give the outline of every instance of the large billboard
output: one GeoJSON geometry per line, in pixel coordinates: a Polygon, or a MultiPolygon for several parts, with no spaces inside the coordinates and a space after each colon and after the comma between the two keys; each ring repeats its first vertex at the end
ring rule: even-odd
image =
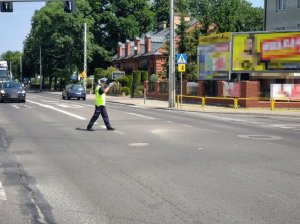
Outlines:
{"type": "Polygon", "coordinates": [[[198,55],[199,79],[205,80],[222,79],[228,79],[229,69],[229,65],[230,45],[229,40],[230,42],[230,33],[224,33],[220,34],[213,34],[215,35],[201,37],[199,38],[198,55]]]}
{"type": "Polygon", "coordinates": [[[300,32],[276,32],[272,33],[233,33],[232,54],[232,72],[300,72],[300,32]]]}

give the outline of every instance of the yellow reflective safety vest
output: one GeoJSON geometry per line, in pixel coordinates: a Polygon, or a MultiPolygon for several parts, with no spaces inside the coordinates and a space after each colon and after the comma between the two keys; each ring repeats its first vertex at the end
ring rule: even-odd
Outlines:
{"type": "Polygon", "coordinates": [[[96,96],[95,105],[98,106],[104,106],[105,104],[105,100],[106,102],[105,97],[105,93],[100,94],[102,95],[99,94],[99,89],[102,88],[98,85],[95,90],[96,96]]]}

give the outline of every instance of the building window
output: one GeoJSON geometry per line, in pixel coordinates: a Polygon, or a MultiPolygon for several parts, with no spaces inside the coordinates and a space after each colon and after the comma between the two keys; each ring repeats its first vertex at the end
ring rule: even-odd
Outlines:
{"type": "Polygon", "coordinates": [[[278,27],[276,28],[275,29],[275,30],[280,31],[281,30],[285,30],[285,27],[278,27]]]}
{"type": "Polygon", "coordinates": [[[300,29],[300,24],[298,24],[298,29],[300,29]]]}
{"type": "Polygon", "coordinates": [[[300,0],[298,0],[298,7],[300,7],[300,0]]]}
{"type": "MultiPolygon", "coordinates": [[[[286,0],[276,0],[276,9],[277,11],[281,11],[286,9],[286,0]]],[[[299,3],[299,0],[298,1],[299,3]]]]}

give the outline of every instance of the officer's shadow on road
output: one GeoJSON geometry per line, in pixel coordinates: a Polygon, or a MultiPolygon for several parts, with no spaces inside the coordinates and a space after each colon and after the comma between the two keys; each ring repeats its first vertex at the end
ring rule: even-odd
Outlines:
{"type": "MultiPolygon", "coordinates": [[[[85,128],[76,127],[75,130],[81,131],[85,131],[92,132],[94,131],[90,131],[85,128]]],[[[101,129],[103,128],[99,129],[95,128],[92,130],[97,131],[102,131],[106,129],[101,129]]]]}

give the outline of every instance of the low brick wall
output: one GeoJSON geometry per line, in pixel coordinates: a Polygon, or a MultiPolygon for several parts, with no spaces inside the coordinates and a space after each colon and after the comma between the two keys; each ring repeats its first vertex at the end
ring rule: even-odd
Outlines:
{"type": "MultiPolygon", "coordinates": [[[[260,87],[258,81],[241,81],[241,91],[240,96],[238,99],[238,106],[244,108],[271,108],[271,102],[267,100],[259,100],[259,95],[260,87]]],[[[205,97],[205,102],[206,106],[207,105],[227,106],[232,107],[234,104],[234,100],[230,97],[223,97],[223,86],[222,81],[218,81],[216,84],[217,97],[205,97]]],[[[182,103],[193,103],[197,104],[198,102],[201,106],[202,101],[201,97],[205,96],[205,81],[198,81],[198,96],[193,97],[191,95],[187,98],[183,97],[182,103]]],[[[163,100],[168,100],[168,93],[163,93],[165,94],[160,93],[159,88],[159,82],[155,82],[155,91],[150,93],[148,91],[148,80],[144,84],[146,91],[146,97],[150,99],[163,100]]],[[[300,102],[276,101],[275,104],[275,108],[288,108],[292,109],[296,108],[300,109],[300,102]]],[[[182,82],[183,86],[183,96],[186,92],[186,81],[182,82]]]]}

